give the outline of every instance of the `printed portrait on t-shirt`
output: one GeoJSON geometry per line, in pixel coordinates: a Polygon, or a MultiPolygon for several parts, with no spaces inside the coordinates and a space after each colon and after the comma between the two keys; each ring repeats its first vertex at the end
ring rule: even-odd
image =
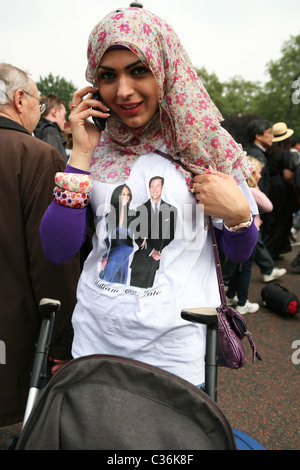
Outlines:
{"type": "Polygon", "coordinates": [[[139,246],[135,252],[130,266],[131,270],[131,274],[130,285],[135,287],[148,288],[153,286],[155,275],[160,265],[160,261],[163,255],[163,250],[174,239],[177,216],[177,209],[166,202],[162,198],[162,192],[164,184],[164,178],[160,176],[153,176],[149,182],[149,190],[150,198],[142,205],[137,208],[136,212],[135,243],[139,246]]]}
{"type": "Polygon", "coordinates": [[[110,204],[111,208],[110,212],[106,215],[106,222],[107,236],[105,240],[107,250],[102,258],[101,265],[100,278],[107,281],[122,284],[126,284],[128,275],[129,258],[133,250],[133,235],[131,232],[130,225],[135,216],[134,211],[130,210],[130,204],[132,200],[132,193],[130,188],[125,183],[115,188],[112,194],[110,204]]]}
{"type": "Polygon", "coordinates": [[[143,204],[138,206],[134,212],[130,207],[132,196],[130,188],[126,185],[118,186],[114,191],[111,198],[111,210],[106,216],[107,231],[108,235],[106,241],[107,253],[102,257],[100,279],[125,285],[130,278],[130,286],[147,289],[153,286],[156,273],[159,268],[164,249],[171,243],[175,236],[177,209],[163,200],[162,195],[164,184],[164,178],[160,176],[154,176],[149,181],[149,199],[143,204]]]}

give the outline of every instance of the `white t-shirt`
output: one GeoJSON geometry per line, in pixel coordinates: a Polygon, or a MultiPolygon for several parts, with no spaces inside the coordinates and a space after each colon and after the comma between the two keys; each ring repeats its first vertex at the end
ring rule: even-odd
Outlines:
{"type": "MultiPolygon", "coordinates": [[[[91,199],[91,203],[96,219],[96,230],[93,241],[93,249],[86,262],[79,282],[77,296],[78,302],[73,315],[74,339],[72,352],[74,357],[96,354],[106,354],[127,357],[154,365],[177,375],[196,385],[204,382],[204,359],[206,340],[206,327],[181,319],[181,309],[200,307],[216,307],[220,305],[220,300],[213,255],[211,239],[205,226],[202,208],[196,202],[194,195],[189,192],[183,175],[176,169],[174,164],[160,155],[154,154],[139,156],[134,165],[129,178],[113,184],[94,181],[91,199]],[[130,214],[141,214],[141,209],[150,198],[149,187],[150,178],[159,176],[164,178],[161,200],[176,213],[175,233],[173,237],[170,226],[167,243],[161,243],[161,258],[153,274],[154,260],[148,261],[154,253],[150,249],[151,241],[146,239],[146,244],[141,250],[141,241],[134,242],[137,235],[137,223],[134,217],[130,218],[128,237],[124,233],[121,244],[108,230],[108,224],[106,216],[109,212],[112,194],[115,189],[125,183],[131,189],[130,214]],[[152,271],[152,280],[141,287],[131,285],[133,277],[132,264],[135,254],[143,256],[147,252],[147,256],[135,263],[145,272],[152,271]],[[112,273],[120,271],[118,279],[112,278],[112,273]],[[116,239],[114,245],[109,237],[116,239]]],[[[167,228],[169,221],[167,212],[163,216],[167,228]]],[[[142,275],[137,277],[142,283],[142,275]]]]}

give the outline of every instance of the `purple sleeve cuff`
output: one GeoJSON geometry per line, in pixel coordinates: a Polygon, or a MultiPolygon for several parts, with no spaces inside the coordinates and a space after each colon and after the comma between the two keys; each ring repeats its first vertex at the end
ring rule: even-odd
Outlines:
{"type": "Polygon", "coordinates": [[[239,263],[243,263],[248,260],[252,253],[256,245],[258,238],[258,231],[254,223],[254,216],[251,226],[247,229],[243,231],[237,232],[229,232],[223,225],[223,229],[221,230],[215,228],[215,232],[218,245],[221,251],[230,259],[234,261],[239,263]]]}
{"type": "Polygon", "coordinates": [[[53,201],[48,207],[42,219],[40,226],[40,234],[43,250],[48,260],[54,264],[60,264],[66,261],[76,254],[80,249],[85,240],[88,226],[91,214],[91,210],[89,206],[82,209],[75,209],[59,205],[53,201]]]}
{"type": "Polygon", "coordinates": [[[86,171],[70,166],[68,163],[65,169],[65,172],[68,173],[73,173],[84,174],[88,174],[89,176],[90,172],[88,171],[86,171]]]}
{"type": "MultiPolygon", "coordinates": [[[[60,264],[66,261],[76,254],[80,249],[86,237],[87,230],[92,213],[90,206],[82,209],[76,209],[62,206],[53,201],[45,212],[40,225],[40,234],[43,250],[48,260],[54,264],[60,264]]],[[[65,172],[72,173],[79,173],[88,174],[90,173],[67,165],[65,172]]]]}

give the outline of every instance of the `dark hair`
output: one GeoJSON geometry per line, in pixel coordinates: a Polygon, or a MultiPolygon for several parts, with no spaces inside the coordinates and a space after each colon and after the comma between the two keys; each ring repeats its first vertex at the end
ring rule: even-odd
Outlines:
{"type": "Polygon", "coordinates": [[[113,206],[118,212],[119,208],[119,203],[120,203],[119,199],[121,195],[124,188],[127,188],[129,192],[129,199],[127,205],[127,209],[132,199],[132,193],[130,188],[125,184],[124,184],[115,188],[112,194],[111,199],[111,206],[113,206]]]}
{"type": "Polygon", "coordinates": [[[157,179],[161,180],[161,184],[163,187],[164,183],[164,178],[160,176],[154,176],[156,177],[152,177],[149,181],[149,188],[150,188],[152,181],[156,180],[157,179]]]}
{"type": "Polygon", "coordinates": [[[122,184],[122,185],[116,187],[113,192],[111,198],[110,204],[111,210],[105,216],[110,228],[111,233],[115,230],[119,223],[120,209],[120,199],[122,192],[124,188],[127,188],[129,192],[129,199],[127,203],[125,209],[127,217],[130,213],[129,206],[132,200],[132,194],[131,190],[126,184],[122,184]]]}
{"type": "Polygon", "coordinates": [[[45,104],[46,102],[46,109],[42,115],[42,117],[44,117],[48,116],[51,110],[56,107],[56,108],[60,108],[63,106],[65,106],[63,101],[61,98],[54,94],[49,94],[41,97],[41,99],[45,104]]]}
{"type": "Polygon", "coordinates": [[[263,135],[266,130],[270,128],[272,128],[273,124],[270,121],[266,120],[255,119],[255,120],[250,121],[246,129],[248,142],[250,143],[254,142],[257,134],[262,135],[263,135]]]}
{"type": "Polygon", "coordinates": [[[300,137],[296,137],[296,136],[292,138],[291,141],[291,147],[294,147],[295,145],[300,143],[300,137]]]}
{"type": "Polygon", "coordinates": [[[290,150],[291,146],[291,139],[289,138],[285,139],[285,140],[277,142],[273,142],[271,147],[268,152],[268,159],[271,159],[274,154],[275,153],[280,150],[284,150],[285,149],[290,150]]]}

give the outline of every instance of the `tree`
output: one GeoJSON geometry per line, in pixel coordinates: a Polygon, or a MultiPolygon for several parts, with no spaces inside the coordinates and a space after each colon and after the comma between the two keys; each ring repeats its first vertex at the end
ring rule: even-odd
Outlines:
{"type": "Polygon", "coordinates": [[[203,67],[200,69],[196,69],[196,71],[212,100],[219,110],[223,113],[222,109],[226,107],[223,95],[224,86],[219,80],[215,73],[210,73],[203,67]]]}
{"type": "Polygon", "coordinates": [[[230,81],[223,83],[220,82],[217,76],[213,73],[208,73],[205,68],[202,68],[197,70],[198,75],[201,79],[211,98],[220,111],[224,118],[226,118],[233,114],[241,115],[251,113],[253,112],[253,103],[259,95],[261,91],[261,85],[257,82],[246,81],[241,77],[233,77],[230,81]]]}
{"type": "Polygon", "coordinates": [[[273,122],[283,121],[292,127],[299,136],[300,134],[300,101],[297,94],[300,88],[300,35],[296,36],[291,36],[289,40],[285,41],[281,50],[281,59],[274,61],[270,61],[267,65],[267,70],[270,76],[270,80],[265,85],[262,90],[260,95],[257,99],[255,112],[262,114],[267,119],[273,122]]]}
{"type": "Polygon", "coordinates": [[[69,103],[72,99],[72,95],[76,90],[76,88],[72,82],[68,82],[62,77],[56,76],[55,78],[51,73],[45,78],[40,77],[39,81],[36,84],[39,91],[41,95],[46,95],[51,93],[56,95],[60,97],[63,101],[65,105],[67,113],[67,118],[70,112],[69,107],[69,103]]]}
{"type": "Polygon", "coordinates": [[[223,91],[225,106],[223,113],[224,118],[225,118],[233,114],[241,115],[253,113],[254,104],[261,91],[261,85],[257,82],[253,82],[245,80],[242,77],[236,76],[229,81],[224,84],[224,93],[223,91]]]}
{"type": "MultiPolygon", "coordinates": [[[[281,50],[281,57],[277,60],[271,60],[266,66],[270,79],[264,84],[245,80],[241,77],[234,77],[230,80],[224,83],[220,82],[217,76],[213,73],[208,72],[203,68],[196,70],[213,101],[219,109],[228,124],[231,116],[230,124],[237,131],[238,121],[241,125],[243,116],[255,115],[274,122],[284,121],[295,130],[295,134],[300,135],[300,35],[297,36],[291,36],[289,40],[285,41],[281,50]]],[[[243,136],[239,133],[241,140],[243,136]]]]}

